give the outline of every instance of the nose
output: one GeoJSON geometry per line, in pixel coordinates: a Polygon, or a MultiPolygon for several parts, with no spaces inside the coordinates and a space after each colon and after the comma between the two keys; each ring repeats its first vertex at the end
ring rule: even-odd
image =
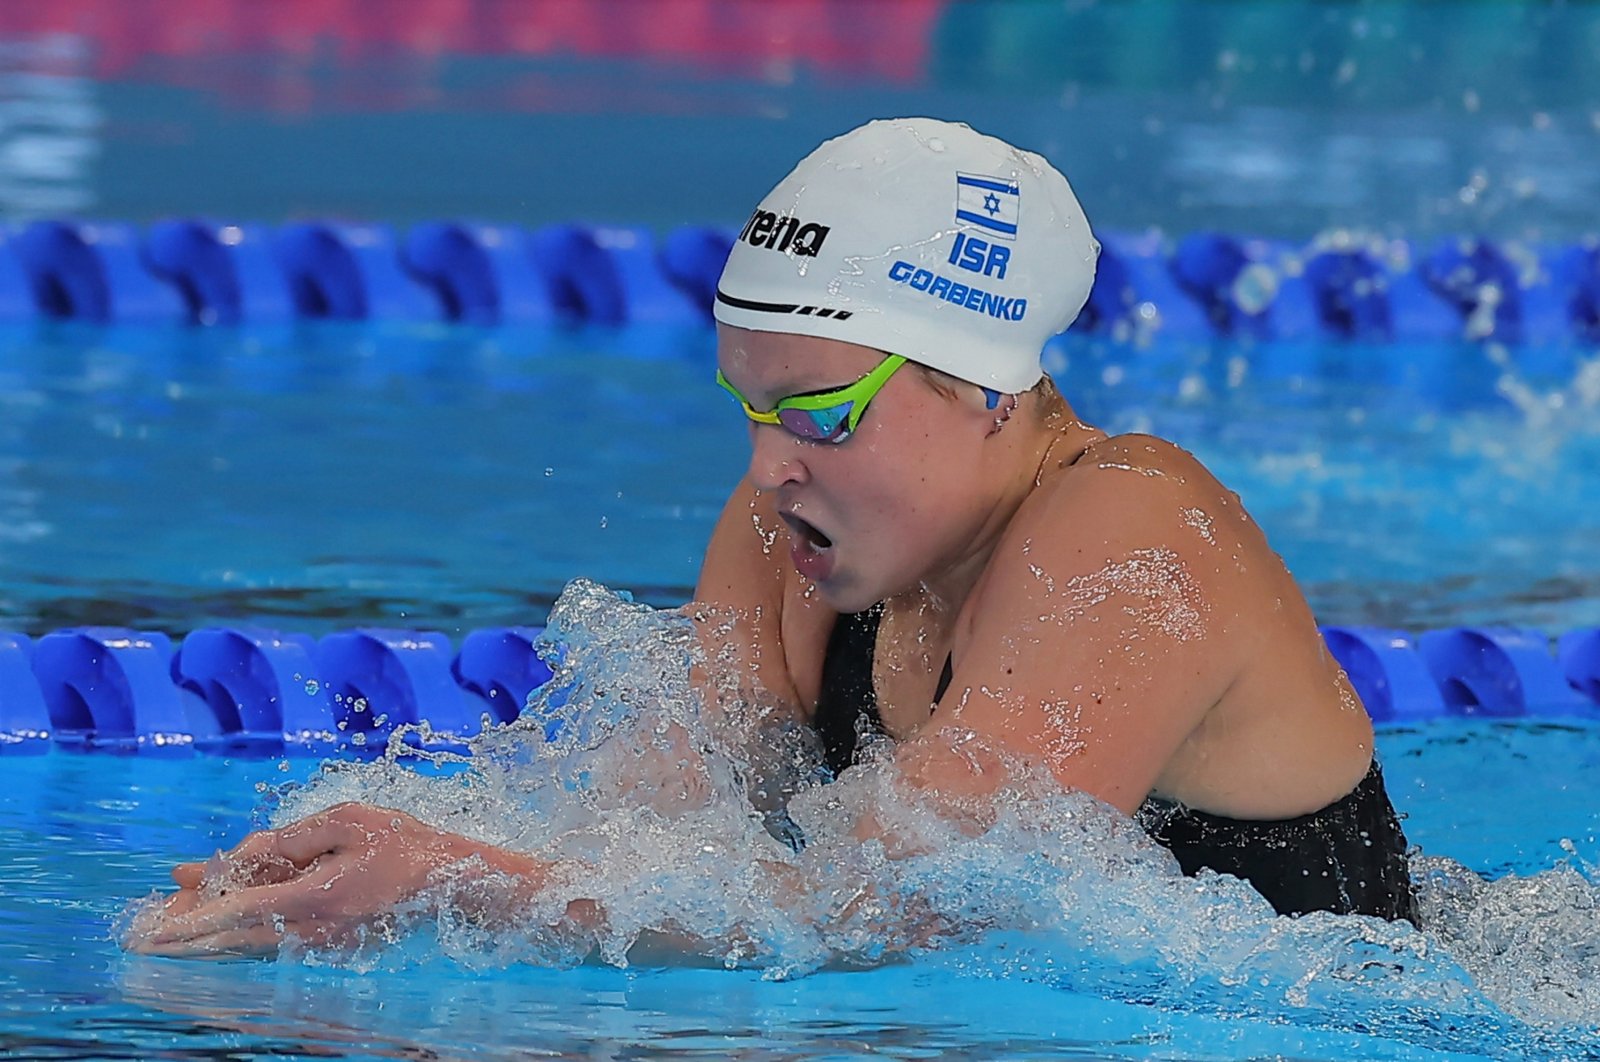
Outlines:
{"type": "Polygon", "coordinates": [[[810,477],[803,459],[803,443],[779,425],[751,424],[751,458],[747,475],[752,486],[759,490],[774,490],[786,484],[803,482],[810,477]]]}

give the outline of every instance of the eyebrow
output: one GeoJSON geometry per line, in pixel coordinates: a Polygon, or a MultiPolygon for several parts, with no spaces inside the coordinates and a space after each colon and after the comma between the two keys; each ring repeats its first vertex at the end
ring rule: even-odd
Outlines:
{"type": "MultiPolygon", "coordinates": [[[[818,388],[797,391],[784,389],[778,389],[772,401],[773,406],[784,399],[806,397],[831,393],[851,386],[856,381],[852,380],[844,383],[838,383],[818,388]]],[[[751,396],[742,388],[736,386],[747,401],[751,401],[751,396]]],[[[728,374],[719,368],[723,373],[724,378],[728,378],[728,374]]],[[[755,403],[751,402],[753,409],[755,403]]],[[[729,382],[733,383],[730,377],[729,382]]]]}
{"type": "Polygon", "coordinates": [[[841,384],[810,390],[786,393],[779,400],[790,398],[808,397],[833,393],[851,387],[855,381],[849,383],[841,384]]]}

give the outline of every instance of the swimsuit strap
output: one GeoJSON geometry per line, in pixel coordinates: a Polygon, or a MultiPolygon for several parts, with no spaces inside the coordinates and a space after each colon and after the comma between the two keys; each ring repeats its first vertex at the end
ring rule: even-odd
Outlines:
{"type": "Polygon", "coordinates": [[[830,635],[824,658],[820,692],[813,724],[822,740],[827,764],[836,776],[852,763],[856,749],[858,720],[863,719],[873,728],[882,727],[871,677],[877,637],[884,610],[880,602],[863,612],[840,614],[830,635]]]}
{"type": "MultiPolygon", "coordinates": [[[[862,612],[840,614],[831,633],[824,657],[821,687],[813,725],[823,742],[827,763],[836,775],[853,762],[861,723],[872,729],[881,729],[882,723],[872,678],[877,637],[884,613],[884,606],[881,602],[862,612]]],[[[947,655],[934,696],[935,706],[941,701],[953,678],[953,656],[947,655]]]]}

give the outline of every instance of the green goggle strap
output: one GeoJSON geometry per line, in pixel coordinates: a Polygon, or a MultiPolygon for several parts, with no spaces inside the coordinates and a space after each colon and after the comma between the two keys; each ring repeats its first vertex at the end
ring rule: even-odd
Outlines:
{"type": "Polygon", "coordinates": [[[899,355],[889,355],[866,375],[852,384],[830,391],[792,396],[780,399],[769,413],[755,410],[744,397],[726,378],[719,368],[716,374],[716,382],[738,400],[748,418],[755,422],[767,424],[781,424],[779,413],[787,409],[802,411],[822,410],[850,403],[851,409],[847,419],[847,429],[853,432],[870,401],[907,359],[899,355]]]}

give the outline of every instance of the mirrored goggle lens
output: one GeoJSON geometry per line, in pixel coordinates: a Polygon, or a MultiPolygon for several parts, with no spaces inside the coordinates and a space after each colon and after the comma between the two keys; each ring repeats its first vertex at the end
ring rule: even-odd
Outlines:
{"type": "Polygon", "coordinates": [[[790,408],[777,410],[780,423],[792,434],[808,440],[826,442],[838,442],[849,436],[848,422],[852,404],[847,402],[838,406],[814,410],[802,410],[790,408]]]}

